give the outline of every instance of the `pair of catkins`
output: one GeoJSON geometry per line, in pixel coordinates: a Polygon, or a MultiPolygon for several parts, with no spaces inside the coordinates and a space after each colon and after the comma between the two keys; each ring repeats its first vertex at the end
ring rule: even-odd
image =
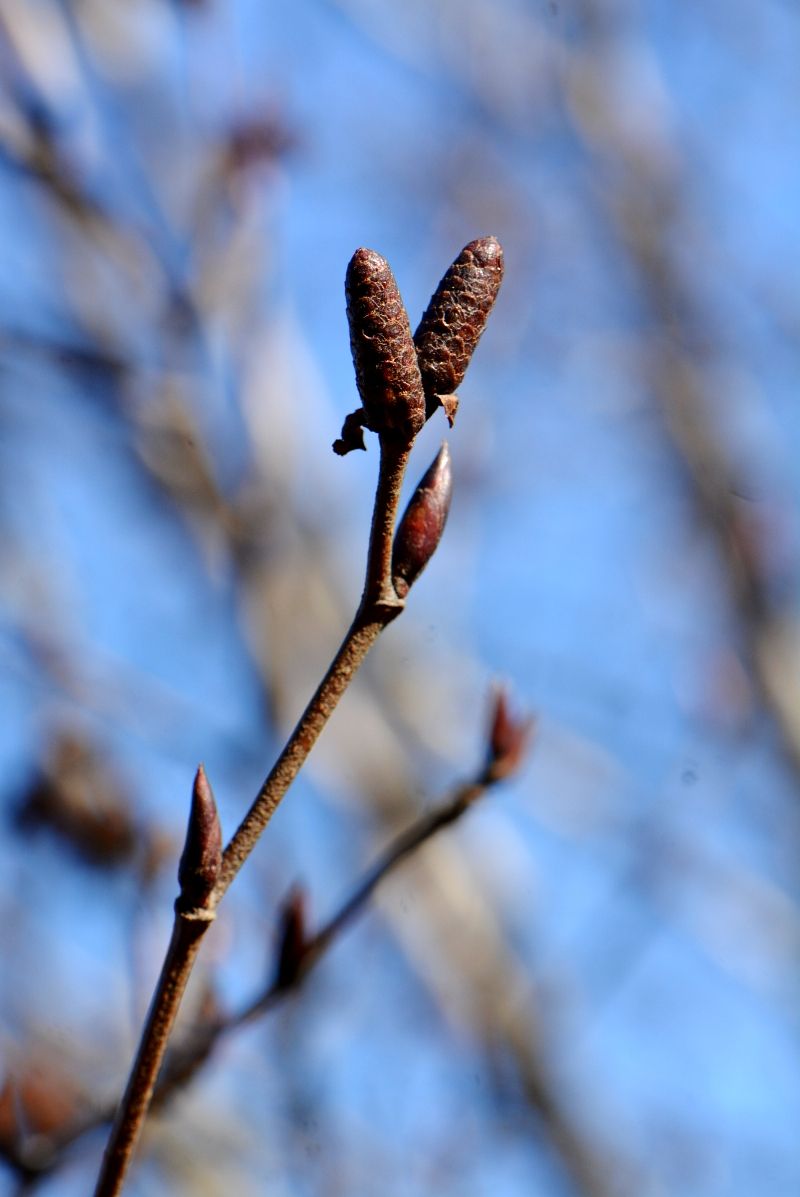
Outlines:
{"type": "MultiPolygon", "coordinates": [[[[346,417],[340,437],[332,447],[342,457],[355,448],[365,449],[363,428],[378,434],[382,447],[408,451],[428,418],[441,406],[452,428],[458,405],[457,391],[498,294],[504,271],[502,246],[493,235],[469,242],[444,274],[412,338],[408,316],[388,261],[374,250],[359,248],[348,265],[345,284],[351,349],[362,407],[346,417]]],[[[428,560],[431,552],[421,553],[421,540],[438,542],[449,509],[450,475],[446,443],[419,485],[404,516],[396,537],[393,569],[395,590],[402,599],[428,560]]]]}

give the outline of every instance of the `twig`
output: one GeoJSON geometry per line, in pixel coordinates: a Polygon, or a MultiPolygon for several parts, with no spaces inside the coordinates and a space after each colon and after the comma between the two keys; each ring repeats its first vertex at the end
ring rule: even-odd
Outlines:
{"type": "Polygon", "coordinates": [[[155,989],[136,1056],[108,1141],[95,1191],[95,1197],[112,1197],[120,1191],[150,1104],[158,1074],[186,985],[203,936],[215,918],[214,888],[221,869],[221,829],[212,791],[201,765],[195,778],[192,803],[185,845],[178,872],[180,893],[175,905],[175,918],[172,935],[155,989]]]}
{"type": "Polygon", "coordinates": [[[208,923],[187,920],[176,914],[172,936],[155,990],[137,1053],[107,1146],[94,1197],[109,1197],[120,1192],[128,1166],[140,1134],[151,1099],[166,1047],[192,966],[208,923]]]}
{"type": "MultiPolygon", "coordinates": [[[[337,654],[227,848],[215,863],[213,880],[196,895],[182,875],[175,925],[132,1070],[114,1123],[95,1191],[95,1197],[115,1197],[120,1193],[149,1108],[174,1021],[205,930],[215,916],[217,905],[242,867],[303,764],[336,705],[381,632],[404,608],[407,591],[438,547],[449,505],[451,482],[448,451],[444,447],[416,491],[395,536],[395,525],[402,483],[411,447],[427,416],[421,369],[448,345],[448,321],[434,327],[424,349],[415,348],[403,303],[387,261],[374,251],[361,249],[351,258],[346,277],[347,309],[356,379],[363,407],[347,420],[342,440],[333,447],[342,454],[358,446],[355,428],[366,427],[380,436],[380,465],[371,524],[364,588],[356,616],[337,654]],[[395,552],[403,566],[395,584],[393,561],[395,552]]],[[[429,308],[437,318],[443,304],[457,311],[463,326],[470,328],[470,354],[483,330],[502,278],[502,251],[494,238],[470,246],[486,245],[487,255],[468,256],[456,277],[481,284],[472,291],[461,286],[436,292],[429,308]]],[[[192,851],[206,848],[191,819],[184,858],[192,851]]],[[[468,356],[460,364],[459,383],[467,366],[468,356]]],[[[195,785],[195,805],[201,771],[195,785]]]]}
{"type": "MultiPolygon", "coordinates": [[[[291,961],[280,960],[273,979],[263,991],[231,1015],[218,1017],[197,1029],[186,1043],[169,1054],[151,1099],[152,1108],[162,1108],[193,1079],[223,1038],[269,1012],[301,987],[306,978],[367,905],[378,886],[431,838],[456,822],[484,797],[489,789],[518,771],[528,747],[533,723],[529,718],[511,718],[504,691],[498,690],[493,701],[485,762],[471,779],[455,788],[448,798],[400,833],[378,858],[340,907],[314,935],[306,937],[301,923],[291,961]]],[[[81,1136],[113,1119],[113,1110],[97,1110],[52,1145],[45,1166],[25,1169],[25,1175],[32,1179],[52,1172],[65,1151],[81,1136]]],[[[12,1158],[6,1160],[21,1175],[25,1167],[22,1159],[12,1158]]],[[[203,928],[198,926],[194,954],[199,946],[203,928]]]]}
{"type": "Polygon", "coordinates": [[[221,875],[217,890],[217,901],[221,898],[244,863],[306,759],[339,700],[381,632],[403,610],[404,602],[395,592],[391,577],[391,557],[392,539],[403,476],[408,458],[408,449],[398,453],[393,445],[386,449],[382,441],[379,476],[373,513],[364,592],[359,610],[337,654],[242,822],[225,850],[221,875]]]}
{"type": "Polygon", "coordinates": [[[280,960],[274,979],[262,993],[247,1003],[235,1014],[218,1019],[199,1030],[195,1040],[169,1060],[153,1101],[161,1106],[197,1071],[221,1038],[268,1012],[303,983],[308,975],[366,906],[376,889],[402,864],[429,840],[461,818],[498,783],[511,777],[520,767],[529,744],[533,726],[532,719],[510,717],[504,691],[498,690],[494,700],[485,762],[472,778],[458,786],[447,799],[421,817],[396,837],[378,858],[340,907],[314,935],[306,938],[301,927],[291,962],[280,960]]]}
{"type": "Polygon", "coordinates": [[[403,609],[404,601],[395,595],[393,604],[390,600],[391,574],[391,540],[402,478],[409,453],[382,452],[363,601],[340,649],[224,853],[215,889],[208,895],[208,917],[204,920],[176,913],[174,929],[127,1086],[106,1149],[94,1197],[116,1197],[121,1189],[145,1120],[174,1021],[203,936],[219,902],[244,863],[309,754],[320,733],[358,669],[385,626],[403,609]]]}

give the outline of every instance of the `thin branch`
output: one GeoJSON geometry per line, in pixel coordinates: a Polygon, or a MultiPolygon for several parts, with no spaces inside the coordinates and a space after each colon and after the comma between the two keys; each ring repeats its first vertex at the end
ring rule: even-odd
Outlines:
{"type": "Polygon", "coordinates": [[[148,1111],[167,1045],[190,973],[204,935],[215,918],[214,888],[219,876],[222,860],[220,823],[213,794],[201,764],[196,774],[185,844],[178,871],[180,892],[175,904],[175,918],[172,935],[143,1030],[139,1046],[108,1141],[95,1191],[95,1197],[112,1197],[120,1191],[148,1111]]]}
{"type": "Polygon", "coordinates": [[[402,864],[432,838],[464,816],[493,786],[511,777],[520,767],[530,740],[533,724],[532,719],[510,717],[504,692],[500,690],[495,696],[489,733],[486,760],[472,778],[458,786],[445,801],[423,815],[394,839],[371,867],[340,907],[318,931],[299,945],[292,970],[279,970],[270,985],[235,1014],[217,1019],[198,1031],[192,1042],[176,1053],[169,1062],[153,1099],[160,1107],[198,1071],[222,1037],[273,1009],[288,995],[299,988],[308,975],[366,906],[376,889],[402,864]]]}
{"type": "MultiPolygon", "coordinates": [[[[243,865],[305,761],[341,697],[382,630],[403,610],[410,579],[399,594],[393,581],[393,544],[400,494],[410,451],[425,420],[425,401],[420,366],[425,364],[425,349],[418,358],[402,300],[387,262],[374,251],[359,249],[350,261],[346,281],[347,309],[356,379],[363,406],[361,423],[378,433],[380,446],[379,472],[372,516],[363,593],[356,615],[341,647],[224,853],[214,863],[214,880],[207,885],[205,871],[200,876],[200,898],[184,876],[184,864],[193,842],[192,819],[179,875],[181,886],[174,930],[137,1053],[103,1159],[94,1197],[115,1197],[120,1193],[150,1105],[174,1021],[203,935],[225,893],[243,865]]],[[[404,561],[412,551],[415,577],[425,566],[439,543],[449,503],[451,481],[448,452],[444,448],[412,498],[413,516],[407,512],[400,530],[405,545],[404,561]]],[[[471,344],[470,353],[487,319],[501,275],[502,251],[493,242],[497,283],[489,300],[481,287],[461,297],[459,311],[468,322],[474,309],[479,328],[471,344]]],[[[481,275],[481,264],[469,263],[466,276],[481,275]]],[[[334,451],[347,452],[356,445],[338,442],[334,451]]],[[[438,353],[443,346],[440,335],[432,343],[438,353]]]]}
{"type": "Polygon", "coordinates": [[[344,692],[381,632],[403,609],[405,602],[396,595],[391,579],[391,546],[401,487],[409,453],[408,448],[399,452],[382,438],[380,468],[372,520],[363,598],[358,612],[337,654],[243,820],[225,850],[215,899],[220,900],[243,865],[305,761],[344,692]]]}
{"type": "Polygon", "coordinates": [[[360,612],[366,614],[373,606],[386,612],[390,620],[402,610],[403,603],[398,597],[393,586],[391,565],[393,538],[402,484],[411,447],[382,436],[380,443],[380,467],[369,542],[365,583],[360,612]]]}
{"type": "MultiPolygon", "coordinates": [[[[510,717],[503,690],[495,696],[487,744],[486,761],[469,780],[455,788],[449,797],[398,835],[383,852],[331,918],[314,935],[304,938],[302,931],[292,967],[277,969],[273,981],[259,994],[230,1016],[218,1016],[193,1031],[188,1041],[170,1053],[151,1098],[151,1107],[161,1109],[196,1076],[223,1038],[277,1007],[282,1001],[298,991],[310,973],[366,907],[378,886],[431,839],[465,815],[493,786],[513,775],[520,767],[529,742],[532,724],[530,719],[510,717]]],[[[10,1166],[33,1182],[53,1172],[70,1146],[83,1135],[114,1119],[114,1110],[103,1109],[94,1111],[55,1142],[50,1141],[47,1157],[36,1166],[19,1156],[5,1156],[10,1166]]],[[[189,947],[196,955],[203,929],[197,925],[197,942],[189,947]]],[[[177,951],[183,951],[186,945],[177,945],[177,951]]]]}
{"type": "Polygon", "coordinates": [[[363,597],[359,610],[338,652],[248,811],[224,852],[217,884],[207,900],[208,920],[177,913],[174,929],[135,1059],[103,1160],[94,1197],[116,1197],[120,1193],[148,1111],[172,1027],[202,939],[218,904],[252,850],[306,760],[319,735],[382,629],[404,608],[404,600],[397,597],[391,582],[391,541],[402,482],[410,447],[399,453],[393,445],[385,450],[382,436],[379,478],[376,492],[363,597]]]}
{"type": "Polygon", "coordinates": [[[93,1197],[113,1197],[120,1192],[148,1110],[166,1047],[190,973],[208,923],[176,915],[171,939],[151,1003],[139,1046],[111,1133],[93,1197]]]}
{"type": "Polygon", "coordinates": [[[198,1028],[187,1042],[169,1056],[152,1104],[160,1109],[198,1073],[222,1039],[270,1012],[300,988],[309,974],[365,908],[378,886],[431,838],[461,818],[487,791],[494,781],[486,778],[483,770],[481,776],[458,787],[447,801],[423,816],[395,839],[369,870],[341,906],[323,926],[300,946],[293,971],[287,975],[278,976],[259,994],[229,1016],[216,1019],[198,1028]]]}
{"type": "Polygon", "coordinates": [[[385,621],[374,619],[364,622],[357,617],[349,630],[337,654],[242,822],[225,850],[219,897],[225,892],[244,863],[309,754],[321,731],[356,672],[385,626],[385,621]]]}

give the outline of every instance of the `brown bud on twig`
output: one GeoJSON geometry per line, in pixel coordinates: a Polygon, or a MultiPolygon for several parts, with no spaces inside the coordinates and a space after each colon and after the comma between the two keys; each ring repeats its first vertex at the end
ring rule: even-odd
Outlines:
{"type": "Polygon", "coordinates": [[[504,267],[502,246],[494,236],[471,241],[462,251],[443,277],[426,310],[414,336],[426,401],[426,418],[430,417],[439,405],[443,406],[452,427],[458,402],[455,393],[463,378],[497,296],[502,279],[504,267]]]}
{"type": "Polygon", "coordinates": [[[506,779],[518,771],[524,758],[534,727],[534,720],[530,717],[515,718],[510,711],[506,691],[501,687],[497,687],[494,695],[489,724],[487,742],[487,756],[485,774],[486,781],[491,783],[506,779]]]}
{"type": "Polygon", "coordinates": [[[445,442],[431,465],[419,483],[398,526],[394,541],[392,566],[393,582],[398,596],[403,598],[432,557],[440,541],[449,511],[452,492],[452,477],[449,449],[445,442]]]}
{"type": "Polygon", "coordinates": [[[297,980],[307,944],[306,927],[306,897],[304,891],[298,886],[293,886],[283,903],[279,915],[279,933],[275,979],[274,985],[280,989],[290,988],[297,980]]]}
{"type": "Polygon", "coordinates": [[[202,765],[200,765],[195,776],[190,813],[185,843],[178,870],[180,893],[175,905],[178,913],[189,914],[210,909],[210,899],[219,876],[222,860],[222,833],[214,796],[202,765]]]}
{"type": "Polygon", "coordinates": [[[363,423],[369,429],[382,435],[387,434],[407,444],[411,443],[425,422],[425,402],[417,357],[406,312],[396,283],[387,261],[373,250],[363,248],[356,251],[348,266],[346,277],[346,295],[351,347],[357,383],[363,406],[363,423]]]}

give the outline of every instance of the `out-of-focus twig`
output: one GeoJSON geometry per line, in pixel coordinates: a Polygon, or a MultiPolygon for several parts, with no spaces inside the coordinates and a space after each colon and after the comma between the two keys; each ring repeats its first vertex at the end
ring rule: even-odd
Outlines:
{"type": "Polygon", "coordinates": [[[657,110],[649,114],[654,125],[649,136],[627,119],[625,105],[641,103],[641,97],[620,97],[618,83],[611,80],[610,68],[625,51],[625,40],[607,12],[593,0],[581,0],[584,42],[573,84],[572,111],[590,152],[601,162],[608,184],[604,192],[610,220],[638,275],[642,300],[651,313],[653,326],[646,361],[648,387],[658,403],[668,436],[681,462],[698,509],[720,552],[740,630],[744,657],[766,710],[772,715],[796,775],[800,777],[800,696],[797,680],[797,662],[800,655],[800,621],[785,599],[795,588],[792,579],[776,576],[769,563],[767,550],[750,525],[740,495],[741,481],[713,419],[714,397],[710,392],[709,369],[715,356],[699,299],[677,262],[672,242],[689,224],[682,203],[683,186],[678,153],[657,110]]]}
{"type": "Polygon", "coordinates": [[[384,628],[403,609],[403,600],[388,603],[386,587],[392,584],[386,570],[392,563],[374,546],[388,528],[391,537],[408,453],[407,447],[402,453],[390,449],[382,455],[363,604],[336,657],[222,857],[218,877],[207,898],[208,920],[188,919],[179,912],[128,1083],[108,1143],[95,1190],[95,1197],[115,1197],[121,1190],[144,1123],[174,1021],[204,933],[218,902],[244,863],[304,762],[350,681],[384,628]],[[388,503],[392,509],[388,516],[383,510],[388,503]]]}
{"type": "Polygon", "coordinates": [[[301,981],[331,944],[362,910],[379,884],[402,863],[435,835],[458,820],[496,784],[511,777],[521,766],[533,729],[532,719],[511,716],[505,691],[500,689],[496,694],[493,706],[485,761],[472,779],[458,787],[450,798],[423,816],[397,837],[382,854],[337,913],[312,937],[303,942],[302,949],[296,953],[296,964],[293,973],[285,968],[267,992],[233,1019],[234,1025],[240,1025],[254,1017],[284,989],[301,981]]]}
{"type": "Polygon", "coordinates": [[[449,798],[422,816],[391,842],[335,914],[314,935],[305,935],[303,893],[295,890],[290,894],[284,909],[284,929],[274,978],[264,991],[230,1016],[217,1018],[206,1026],[198,1028],[193,1039],[169,1059],[154,1099],[161,1106],[194,1075],[222,1038],[271,1010],[291,992],[297,989],[367,905],[375,890],[408,859],[439,833],[459,820],[498,783],[509,778],[521,767],[534,728],[532,720],[511,715],[505,691],[499,688],[493,702],[485,760],[472,778],[455,789],[449,798]]]}
{"type": "MultiPolygon", "coordinates": [[[[197,1075],[222,1040],[270,1011],[302,986],[307,977],[367,906],[376,889],[405,862],[435,836],[458,821],[496,785],[511,778],[522,766],[534,728],[533,719],[512,715],[505,690],[498,687],[493,699],[484,760],[471,779],[457,787],[447,799],[426,813],[393,840],[330,919],[315,934],[306,934],[304,892],[296,888],[290,892],[281,914],[282,929],[273,979],[262,992],[229,1016],[215,1009],[167,1058],[153,1097],[153,1107],[162,1108],[197,1075]]],[[[98,1110],[52,1136],[38,1168],[31,1159],[4,1150],[6,1161],[32,1179],[53,1172],[67,1148],[83,1135],[111,1120],[114,1110],[98,1110]]]]}
{"type": "MultiPolygon", "coordinates": [[[[489,1051],[499,1055],[510,1069],[517,1094],[523,1097],[539,1129],[551,1145],[575,1191],[587,1197],[608,1197],[625,1190],[613,1177],[611,1164],[587,1140],[559,1099],[544,1046],[548,1037],[532,1011],[519,1008],[519,994],[527,989],[509,954],[493,938],[486,940],[476,922],[457,941],[448,930],[436,936],[441,950],[447,942],[448,950],[442,967],[456,968],[469,984],[474,1021],[489,1051]]],[[[284,960],[271,985],[232,1016],[220,1016],[196,1030],[168,1061],[153,1101],[160,1106],[195,1075],[225,1036],[275,1008],[302,982],[360,912],[382,881],[412,856],[418,865],[423,862],[417,850],[459,819],[486,793],[487,787],[505,776],[504,770],[516,756],[517,766],[529,733],[529,725],[512,718],[506,726],[517,747],[488,771],[484,768],[440,806],[430,812],[395,839],[343,905],[317,933],[306,938],[303,930],[284,960]]],[[[434,925],[448,926],[448,917],[439,918],[442,894],[426,895],[423,888],[420,896],[434,925]]],[[[302,904],[296,891],[287,903],[287,921],[303,923],[302,904]]]]}

